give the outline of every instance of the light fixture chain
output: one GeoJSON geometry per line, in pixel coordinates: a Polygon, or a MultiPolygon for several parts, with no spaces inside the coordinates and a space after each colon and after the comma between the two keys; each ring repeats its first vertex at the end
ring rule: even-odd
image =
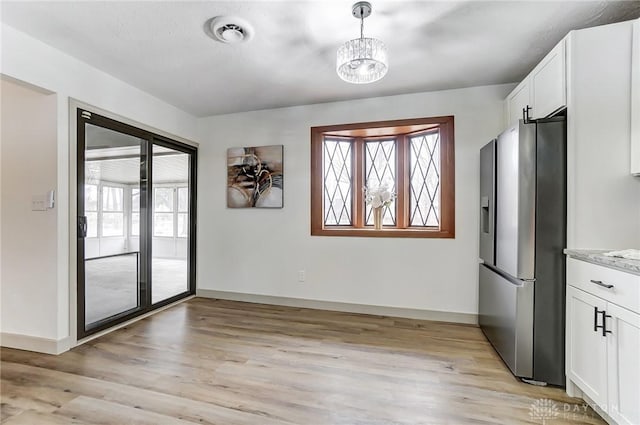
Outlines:
{"type": "Polygon", "coordinates": [[[364,38],[363,35],[363,31],[364,15],[363,8],[361,5],[361,11],[360,16],[361,20],[360,33],[360,37],[361,39],[364,38]]]}

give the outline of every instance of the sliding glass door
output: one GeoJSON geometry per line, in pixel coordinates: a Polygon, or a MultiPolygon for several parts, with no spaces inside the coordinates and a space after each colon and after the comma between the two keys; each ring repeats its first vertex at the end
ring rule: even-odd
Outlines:
{"type": "MultiPolygon", "coordinates": [[[[80,226],[78,230],[85,237],[78,240],[82,248],[84,271],[84,326],[90,326],[119,315],[139,310],[142,304],[140,293],[146,282],[144,261],[146,257],[138,235],[131,235],[132,222],[128,220],[126,211],[134,205],[125,206],[125,202],[134,187],[140,187],[140,181],[146,179],[146,169],[140,166],[146,162],[146,140],[141,137],[86,123],[85,132],[83,183],[78,189],[84,193],[78,204],[80,226]]],[[[141,209],[138,196],[136,208],[141,209]]]]}
{"type": "Polygon", "coordinates": [[[157,303],[185,292],[188,288],[188,256],[190,243],[189,224],[190,199],[189,180],[189,154],[180,150],[157,144],[153,144],[152,167],[153,182],[152,189],[153,207],[152,274],[155,278],[152,283],[152,303],[157,303]]]}
{"type": "Polygon", "coordinates": [[[195,293],[195,178],[196,150],[192,147],[87,111],[78,110],[78,196],[77,201],[78,221],[77,268],[78,284],[77,327],[79,339],[189,295],[195,293]]]}

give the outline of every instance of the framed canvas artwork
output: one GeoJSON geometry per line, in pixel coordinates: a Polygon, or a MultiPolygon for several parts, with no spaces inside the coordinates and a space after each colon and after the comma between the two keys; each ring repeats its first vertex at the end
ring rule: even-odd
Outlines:
{"type": "Polygon", "coordinates": [[[227,166],[228,170],[227,187],[227,208],[283,208],[283,145],[267,146],[231,148],[227,149],[227,166]]]}

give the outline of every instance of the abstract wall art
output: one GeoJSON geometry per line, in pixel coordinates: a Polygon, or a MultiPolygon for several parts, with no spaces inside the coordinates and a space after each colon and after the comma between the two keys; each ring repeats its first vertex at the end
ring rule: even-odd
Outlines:
{"type": "Polygon", "coordinates": [[[283,208],[283,145],[273,145],[268,146],[233,148],[227,149],[227,166],[228,170],[227,185],[227,208],[283,208]]]}

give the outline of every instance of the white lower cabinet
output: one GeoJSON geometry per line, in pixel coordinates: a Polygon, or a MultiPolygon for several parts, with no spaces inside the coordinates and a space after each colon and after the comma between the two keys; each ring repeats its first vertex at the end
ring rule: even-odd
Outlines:
{"type": "Polygon", "coordinates": [[[631,425],[640,425],[640,315],[620,307],[614,304],[608,303],[607,308],[607,314],[611,316],[611,323],[612,337],[608,338],[608,370],[610,371],[608,387],[609,414],[618,424],[631,425]]]}
{"type": "Polygon", "coordinates": [[[569,258],[567,268],[568,287],[567,292],[567,389],[577,387],[585,398],[594,404],[609,423],[621,425],[640,425],[640,298],[635,291],[640,283],[640,277],[569,258]],[[624,298],[625,308],[611,300],[621,301],[620,294],[633,294],[632,299],[624,298]]]}
{"type": "Polygon", "coordinates": [[[570,338],[569,343],[571,347],[568,360],[569,367],[567,371],[569,378],[590,398],[605,411],[607,410],[607,341],[598,325],[602,323],[600,311],[606,311],[606,302],[597,297],[570,286],[567,294],[569,321],[568,334],[570,338]]]}

